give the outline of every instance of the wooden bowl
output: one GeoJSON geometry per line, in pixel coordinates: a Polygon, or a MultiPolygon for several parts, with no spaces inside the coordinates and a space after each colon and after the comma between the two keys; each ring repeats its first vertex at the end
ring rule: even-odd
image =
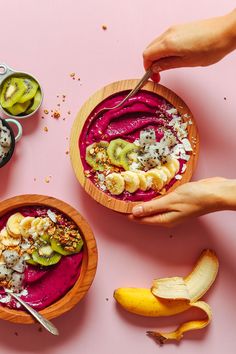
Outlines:
{"type": "MultiPolygon", "coordinates": [[[[84,174],[84,170],[80,156],[79,146],[78,142],[84,125],[87,119],[96,106],[111,95],[124,91],[133,89],[139,80],[124,80],[109,84],[98,91],[87,100],[81,108],[76,117],[71,131],[70,144],[70,155],[73,168],[77,178],[84,189],[89,195],[99,203],[109,208],[122,213],[130,213],[133,207],[141,202],[125,201],[119,200],[105,193],[96,187],[89,178],[86,178],[84,174]]],[[[185,171],[182,175],[182,179],[175,182],[172,187],[168,189],[168,193],[172,191],[180,185],[190,181],[193,173],[195,169],[199,154],[199,137],[197,127],[193,116],[190,110],[183,100],[168,88],[150,81],[146,82],[148,83],[141,89],[155,93],[162,97],[172,104],[182,116],[186,114],[192,121],[192,125],[188,125],[189,140],[194,140],[193,148],[193,152],[188,162],[186,162],[187,167],[185,171]]],[[[157,196],[158,199],[161,196],[157,196]]]]}
{"type": "MultiPolygon", "coordinates": [[[[81,272],[79,278],[71,289],[59,300],[39,312],[44,316],[49,319],[57,317],[70,310],[85,296],[91,285],[95,276],[97,264],[97,248],[93,233],[89,225],[79,213],[72,207],[64,202],[52,197],[37,195],[20,195],[4,201],[0,202],[0,217],[14,209],[26,206],[44,206],[54,208],[66,215],[74,221],[81,231],[84,242],[84,249],[81,272]]],[[[12,322],[26,324],[35,323],[35,321],[27,312],[19,310],[14,310],[0,305],[0,318],[12,322]]]]}

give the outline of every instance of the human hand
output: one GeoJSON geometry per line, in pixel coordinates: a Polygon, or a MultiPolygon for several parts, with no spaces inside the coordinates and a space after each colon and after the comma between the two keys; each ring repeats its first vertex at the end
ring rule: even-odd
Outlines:
{"type": "Polygon", "coordinates": [[[173,68],[183,67],[206,66],[213,64],[217,62],[230,52],[236,48],[236,10],[224,16],[206,20],[172,26],[148,45],[143,54],[144,66],[146,70],[152,66],[153,71],[154,73],[152,78],[155,82],[160,80],[159,72],[173,68]]]}
{"type": "Polygon", "coordinates": [[[133,215],[128,216],[132,220],[145,224],[165,226],[173,226],[191,217],[201,216],[201,215],[212,212],[227,209],[236,209],[236,181],[218,177],[214,177],[194,182],[189,182],[178,187],[172,192],[162,197],[138,205],[133,208],[133,215]]]}

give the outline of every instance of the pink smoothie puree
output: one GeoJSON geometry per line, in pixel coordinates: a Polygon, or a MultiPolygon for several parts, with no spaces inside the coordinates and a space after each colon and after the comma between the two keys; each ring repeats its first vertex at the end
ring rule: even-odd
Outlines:
{"type": "MultiPolygon", "coordinates": [[[[63,256],[57,264],[50,266],[40,266],[26,265],[23,277],[23,289],[21,299],[37,310],[41,310],[63,297],[75,283],[80,276],[81,266],[83,255],[83,250],[79,253],[67,256],[63,256]]],[[[47,216],[47,209],[44,207],[24,207],[13,211],[1,217],[0,218],[0,231],[4,228],[9,217],[14,213],[19,212],[24,216],[42,217],[47,216]]],[[[5,306],[16,309],[20,308],[12,298],[9,302],[1,301],[1,306],[5,306]]],[[[3,288],[0,288],[0,297],[2,297],[5,293],[3,288]]],[[[62,213],[52,210],[56,213],[62,213]]]]}
{"type": "MultiPolygon", "coordinates": [[[[151,129],[155,131],[157,143],[162,139],[164,134],[162,128],[173,130],[169,123],[173,118],[173,114],[168,112],[175,108],[168,101],[156,94],[148,91],[142,90],[133,97],[128,100],[123,106],[117,109],[100,114],[96,114],[104,107],[112,107],[117,104],[127,95],[128,91],[123,91],[109,97],[99,104],[91,113],[85,123],[78,142],[82,163],[85,171],[91,171],[91,167],[86,163],[86,147],[95,142],[104,141],[109,142],[114,139],[121,138],[132,143],[139,138],[141,130],[151,129]]],[[[126,191],[117,196],[111,196],[119,199],[133,201],[147,201],[160,194],[152,189],[145,191],[138,190],[134,193],[130,193],[126,191]]],[[[167,191],[177,180],[173,179],[165,187],[167,191]]],[[[91,172],[90,180],[94,183],[94,174],[91,172]]],[[[184,162],[180,157],[180,171],[184,162]]],[[[103,193],[110,194],[107,190],[103,193]]]]}

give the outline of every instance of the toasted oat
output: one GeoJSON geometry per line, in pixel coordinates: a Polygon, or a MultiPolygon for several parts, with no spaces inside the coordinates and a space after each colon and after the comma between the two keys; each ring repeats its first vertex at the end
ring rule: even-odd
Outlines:
{"type": "Polygon", "coordinates": [[[54,117],[52,118],[59,119],[61,115],[59,111],[56,110],[54,111],[52,116],[54,117]]]}
{"type": "Polygon", "coordinates": [[[44,181],[46,182],[44,183],[49,183],[50,182],[52,177],[51,176],[47,176],[48,177],[45,177],[44,181]]]}

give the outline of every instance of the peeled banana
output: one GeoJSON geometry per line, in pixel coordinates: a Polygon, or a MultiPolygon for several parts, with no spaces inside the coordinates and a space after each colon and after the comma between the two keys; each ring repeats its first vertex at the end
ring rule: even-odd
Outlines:
{"type": "Polygon", "coordinates": [[[120,288],[114,291],[114,297],[121,306],[128,311],[139,315],[152,317],[169,316],[184,312],[192,307],[196,307],[203,311],[206,316],[204,320],[197,320],[188,322],[180,325],[174,332],[164,333],[153,331],[148,331],[147,334],[153,337],[161,343],[167,340],[180,340],[183,336],[184,332],[196,329],[200,329],[208,325],[212,317],[211,310],[208,304],[203,301],[198,301],[208,290],[215,280],[218,272],[219,263],[217,257],[213,251],[209,250],[204,250],[191,273],[186,277],[177,277],[158,279],[154,280],[151,289],[143,288],[120,288]]]}

